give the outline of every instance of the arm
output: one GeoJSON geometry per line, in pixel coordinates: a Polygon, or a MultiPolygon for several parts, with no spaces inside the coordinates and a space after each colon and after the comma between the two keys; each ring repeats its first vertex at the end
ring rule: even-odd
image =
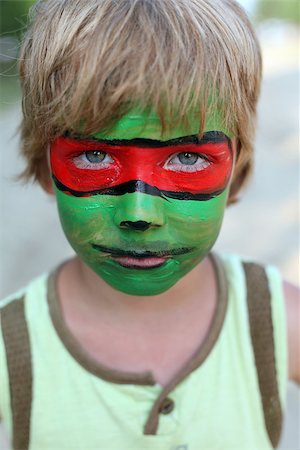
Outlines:
{"type": "Polygon", "coordinates": [[[296,383],[300,384],[300,290],[295,286],[290,283],[285,281],[284,284],[284,289],[286,309],[287,324],[288,340],[288,359],[289,375],[289,379],[296,382],[296,383]]]}

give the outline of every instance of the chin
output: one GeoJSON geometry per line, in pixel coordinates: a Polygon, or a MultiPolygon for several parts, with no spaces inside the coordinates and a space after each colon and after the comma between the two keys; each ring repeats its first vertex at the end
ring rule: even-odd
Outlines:
{"type": "Polygon", "coordinates": [[[192,260],[188,260],[182,263],[176,260],[171,259],[161,266],[148,269],[141,269],[124,267],[113,261],[109,260],[100,265],[96,264],[90,265],[93,271],[104,281],[115,290],[133,296],[154,296],[162,294],[170,289],[198,264],[200,257],[192,260]]]}
{"type": "Polygon", "coordinates": [[[114,289],[120,292],[133,296],[154,296],[159,295],[167,291],[179,281],[181,277],[175,277],[171,271],[167,277],[165,273],[160,275],[152,273],[152,276],[148,271],[143,275],[140,270],[137,275],[133,270],[131,276],[128,274],[122,276],[120,273],[118,277],[113,277],[107,276],[107,273],[98,274],[102,279],[114,289]],[[170,276],[171,273],[173,276],[170,276]]]}
{"type": "Polygon", "coordinates": [[[171,288],[175,283],[170,283],[169,285],[165,286],[153,286],[153,283],[149,286],[146,285],[141,283],[142,284],[133,284],[129,286],[128,284],[127,284],[123,286],[119,284],[116,286],[110,283],[111,287],[112,287],[120,292],[133,296],[156,296],[161,294],[165,292],[171,288]]]}

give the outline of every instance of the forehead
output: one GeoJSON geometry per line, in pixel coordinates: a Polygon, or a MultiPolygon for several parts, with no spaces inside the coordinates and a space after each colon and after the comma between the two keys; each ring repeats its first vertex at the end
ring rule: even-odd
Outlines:
{"type": "MultiPolygon", "coordinates": [[[[163,130],[160,118],[155,112],[149,111],[142,112],[137,108],[132,110],[120,119],[108,130],[104,132],[100,131],[92,134],[92,137],[97,139],[112,140],[118,140],[149,139],[160,141],[168,141],[182,137],[196,135],[199,133],[200,123],[200,115],[191,113],[188,118],[188,125],[178,124],[173,126],[168,123],[166,127],[167,131],[163,130]]],[[[204,129],[204,132],[211,131],[223,131],[228,137],[230,134],[222,125],[222,121],[217,110],[214,114],[207,117],[204,129]]]]}

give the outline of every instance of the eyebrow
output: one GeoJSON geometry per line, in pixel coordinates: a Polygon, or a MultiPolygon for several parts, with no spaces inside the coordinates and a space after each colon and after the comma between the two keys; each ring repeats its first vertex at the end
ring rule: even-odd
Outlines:
{"type": "Polygon", "coordinates": [[[144,147],[163,147],[184,145],[191,144],[195,144],[199,145],[211,143],[220,143],[225,142],[230,143],[229,137],[224,133],[220,131],[211,131],[205,132],[201,138],[198,137],[198,135],[191,135],[164,141],[160,140],[155,140],[142,138],[128,139],[99,139],[93,136],[87,136],[79,134],[66,131],[63,136],[68,138],[85,141],[91,141],[105,144],[111,146],[125,146],[132,145],[143,148],[144,147]]]}

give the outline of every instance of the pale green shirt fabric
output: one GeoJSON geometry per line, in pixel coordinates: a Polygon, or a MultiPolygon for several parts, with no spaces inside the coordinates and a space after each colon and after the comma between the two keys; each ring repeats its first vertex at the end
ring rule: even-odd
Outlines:
{"type": "MultiPolygon", "coordinates": [[[[229,284],[228,306],[222,329],[214,347],[201,365],[181,382],[168,396],[175,402],[175,409],[168,415],[160,415],[157,435],[143,435],[143,428],[153,404],[162,389],[160,385],[146,386],[111,383],[89,372],[73,358],[60,339],[50,318],[46,298],[46,274],[35,280],[26,288],[26,299],[25,310],[31,345],[33,365],[33,397],[31,421],[30,450],[203,450],[235,450],[272,449],[265,427],[249,328],[244,275],[240,259],[232,255],[221,255],[224,263],[229,284]]],[[[277,270],[268,266],[267,271],[272,298],[272,314],[274,330],[275,352],[280,399],[284,410],[287,375],[287,350],[285,316],[281,279],[277,270]]],[[[12,429],[7,369],[3,339],[0,332],[0,412],[9,433],[12,429]]],[[[15,295],[1,302],[2,307],[21,295],[15,295]]]]}

